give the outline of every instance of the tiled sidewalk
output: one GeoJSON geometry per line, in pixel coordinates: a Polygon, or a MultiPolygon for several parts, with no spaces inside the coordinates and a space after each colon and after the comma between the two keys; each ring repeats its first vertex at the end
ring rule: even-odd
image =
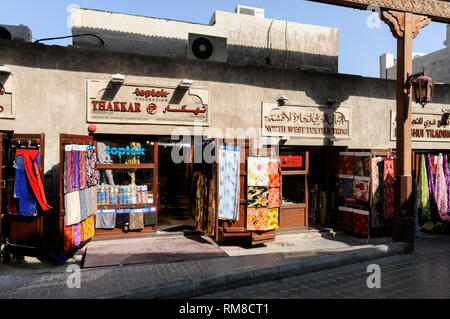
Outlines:
{"type": "MultiPolygon", "coordinates": [[[[295,241],[291,238],[282,250],[283,239],[268,246],[265,253],[227,257],[222,257],[170,263],[133,265],[84,269],[80,269],[80,288],[68,288],[67,282],[74,276],[74,272],[67,272],[67,266],[57,272],[37,273],[21,275],[9,274],[0,276],[0,298],[61,298],[136,297],[137,292],[147,291],[146,295],[141,293],[140,297],[164,297],[166,292],[189,291],[194,285],[196,289],[203,285],[212,287],[238,281],[251,279],[266,274],[274,274],[274,269],[279,272],[289,269],[298,270],[298,262],[307,261],[312,265],[318,265],[322,262],[334,258],[331,262],[336,263],[337,257],[342,255],[354,256],[371,255],[368,250],[379,251],[377,243],[387,244],[391,239],[379,239],[372,244],[366,245],[366,239],[342,236],[332,239],[319,238],[312,240],[295,241]],[[278,244],[278,252],[274,251],[278,244]],[[157,292],[154,288],[160,288],[157,292]]],[[[261,250],[265,248],[252,248],[261,250]]]]}

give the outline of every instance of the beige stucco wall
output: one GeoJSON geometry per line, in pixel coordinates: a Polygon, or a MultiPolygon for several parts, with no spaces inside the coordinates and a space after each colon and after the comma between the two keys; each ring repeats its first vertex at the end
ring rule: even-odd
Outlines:
{"type": "MultiPolygon", "coordinates": [[[[261,127],[261,101],[274,102],[282,94],[289,97],[288,104],[310,106],[325,105],[329,98],[341,100],[340,107],[349,107],[351,111],[351,139],[334,142],[336,146],[345,146],[351,149],[372,148],[395,148],[395,142],[390,140],[390,111],[395,109],[395,81],[347,75],[285,70],[253,66],[236,66],[219,63],[211,63],[110,52],[99,52],[81,49],[6,41],[0,41],[0,63],[9,66],[15,78],[16,117],[12,120],[0,119],[0,130],[10,130],[16,133],[46,133],[45,172],[49,173],[56,168],[59,161],[59,133],[87,135],[86,106],[86,79],[110,80],[111,75],[121,70],[126,76],[126,81],[158,86],[175,86],[184,78],[195,80],[193,87],[210,89],[210,127],[218,128],[224,132],[227,128],[238,128],[261,127]]],[[[97,124],[97,133],[111,133],[161,135],[170,135],[176,126],[158,125],[97,124]]],[[[443,107],[450,108],[450,85],[437,85],[435,103],[427,105],[425,109],[415,106],[415,110],[441,113],[443,107]]],[[[285,145],[328,145],[328,139],[308,139],[290,138],[285,145]]],[[[450,149],[450,143],[421,142],[412,144],[414,148],[439,149],[450,149]]]]}

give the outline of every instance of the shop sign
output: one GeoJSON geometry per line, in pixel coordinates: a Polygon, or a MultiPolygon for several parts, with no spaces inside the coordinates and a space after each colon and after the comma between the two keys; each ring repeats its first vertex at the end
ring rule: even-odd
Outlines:
{"type": "Polygon", "coordinates": [[[107,81],[87,80],[87,121],[93,123],[149,124],[192,125],[209,125],[209,91],[205,89],[194,89],[190,88],[186,89],[174,87],[160,87],[137,84],[114,84],[107,81]]]}
{"type": "Polygon", "coordinates": [[[289,105],[280,106],[276,103],[268,103],[262,102],[262,126],[263,136],[280,136],[278,137],[288,136],[304,138],[327,138],[350,139],[350,109],[345,107],[333,108],[327,107],[305,106],[293,106],[289,105]]]}
{"type": "Polygon", "coordinates": [[[11,118],[15,118],[14,99],[14,75],[9,74],[7,75],[0,75],[0,118],[4,118],[8,119],[11,118]]]}
{"type": "Polygon", "coordinates": [[[283,168],[294,168],[292,167],[299,168],[303,168],[303,156],[281,156],[279,157],[280,161],[280,166],[283,168]]]}
{"type": "MultiPolygon", "coordinates": [[[[421,141],[444,142],[450,142],[450,119],[444,117],[442,113],[441,114],[425,113],[413,113],[412,116],[411,129],[411,133],[412,141],[421,141]]],[[[391,140],[396,140],[396,112],[391,110],[391,140]]]]}
{"type": "Polygon", "coordinates": [[[146,149],[139,146],[135,148],[130,148],[129,146],[116,148],[118,147],[112,147],[111,149],[110,145],[106,146],[106,153],[109,155],[117,155],[120,157],[123,155],[140,155],[144,156],[145,154],[146,149]]]}

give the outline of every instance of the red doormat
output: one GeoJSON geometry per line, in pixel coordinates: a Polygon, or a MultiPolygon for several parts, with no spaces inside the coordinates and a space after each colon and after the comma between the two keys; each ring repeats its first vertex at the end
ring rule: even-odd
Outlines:
{"type": "Polygon", "coordinates": [[[228,256],[225,251],[218,246],[213,240],[208,237],[199,235],[179,236],[157,236],[148,237],[91,241],[87,246],[83,268],[132,264],[149,263],[164,263],[205,258],[220,257],[224,257],[228,256]]]}

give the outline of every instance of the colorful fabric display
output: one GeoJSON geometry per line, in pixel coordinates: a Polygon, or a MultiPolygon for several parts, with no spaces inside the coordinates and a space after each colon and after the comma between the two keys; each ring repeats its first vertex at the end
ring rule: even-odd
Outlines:
{"type": "Polygon", "coordinates": [[[66,193],[74,191],[73,186],[73,156],[72,145],[65,145],[64,168],[64,192],[66,193]]]}
{"type": "Polygon", "coordinates": [[[355,176],[353,182],[354,180],[353,189],[353,198],[360,201],[369,202],[369,189],[370,177],[367,177],[355,176]]]}
{"type": "Polygon", "coordinates": [[[435,182],[436,188],[435,195],[436,193],[436,201],[438,209],[439,214],[443,222],[450,222],[450,217],[448,214],[448,198],[447,183],[443,168],[443,157],[441,153],[436,160],[436,178],[435,182]]]}
{"type": "Polygon", "coordinates": [[[68,226],[64,225],[64,250],[66,251],[70,250],[73,246],[74,241],[74,237],[73,226],[68,226]]]}
{"type": "Polygon", "coordinates": [[[281,185],[281,168],[278,157],[277,159],[270,159],[269,162],[269,187],[273,188],[276,187],[280,187],[281,185]]]}
{"type": "Polygon", "coordinates": [[[64,195],[65,211],[65,219],[66,225],[70,226],[79,223],[81,220],[81,209],[80,204],[79,191],[74,191],[76,192],[71,192],[64,195]]]}
{"type": "Polygon", "coordinates": [[[353,198],[353,186],[354,184],[353,177],[348,175],[342,176],[344,175],[340,175],[339,178],[339,196],[345,198],[349,198],[349,199],[353,198]]]}
{"type": "Polygon", "coordinates": [[[389,219],[393,216],[395,208],[394,195],[395,197],[395,188],[394,165],[394,161],[392,157],[384,157],[384,183],[385,205],[385,219],[389,219]]]}
{"type": "Polygon", "coordinates": [[[95,216],[95,228],[100,229],[112,229],[115,227],[116,221],[116,216],[114,208],[109,210],[100,210],[95,216]]]}
{"type": "Polygon", "coordinates": [[[427,171],[425,161],[425,156],[422,154],[420,158],[419,178],[418,185],[418,208],[421,209],[421,217],[423,224],[431,220],[430,209],[430,196],[429,192],[428,183],[427,171]]]}
{"type": "Polygon", "coordinates": [[[15,169],[14,192],[13,197],[18,199],[19,213],[20,215],[29,216],[36,216],[36,200],[34,196],[33,197],[33,192],[27,180],[27,176],[26,176],[24,160],[23,156],[16,156],[15,161],[16,169],[15,169]]]}
{"type": "Polygon", "coordinates": [[[247,207],[268,207],[268,199],[269,187],[265,187],[261,186],[257,187],[253,186],[254,187],[250,186],[248,187],[247,196],[247,207]]]}
{"type": "Polygon", "coordinates": [[[72,159],[73,161],[72,166],[73,170],[72,179],[72,186],[74,190],[78,190],[80,186],[79,179],[79,156],[78,145],[74,145],[75,149],[73,151],[73,155],[72,159]]]}
{"type": "Polygon", "coordinates": [[[447,186],[447,200],[448,198],[447,206],[448,212],[450,215],[450,170],[448,164],[448,156],[446,155],[444,155],[443,162],[443,168],[447,186]]]}
{"type": "Polygon", "coordinates": [[[352,232],[354,227],[353,224],[353,213],[354,209],[346,207],[340,206],[338,212],[338,228],[349,232],[352,232]]]}
{"type": "Polygon", "coordinates": [[[88,212],[88,216],[95,215],[97,212],[97,187],[90,187],[86,189],[87,206],[88,212]]]}
{"type": "Polygon", "coordinates": [[[436,197],[434,180],[433,163],[430,154],[428,154],[427,157],[427,171],[428,183],[430,203],[430,212],[431,220],[433,223],[442,222],[442,221],[439,214],[438,206],[436,201],[436,197]]]}
{"type": "Polygon", "coordinates": [[[279,228],[279,222],[278,224],[279,216],[279,208],[269,208],[268,211],[268,229],[271,230],[279,228]]]}
{"type": "Polygon", "coordinates": [[[384,175],[384,163],[381,157],[371,158],[371,181],[372,185],[371,189],[372,191],[372,195],[371,220],[371,224],[373,228],[378,228],[384,226],[383,216],[384,218],[384,191],[381,183],[380,182],[380,177],[384,175]]]}
{"type": "Polygon", "coordinates": [[[369,235],[369,212],[367,211],[359,210],[355,209],[353,212],[353,231],[354,233],[366,236],[369,235]]]}
{"type": "Polygon", "coordinates": [[[35,149],[16,149],[16,157],[22,154],[24,163],[27,179],[30,186],[36,199],[43,211],[46,211],[52,208],[47,202],[45,194],[43,185],[41,179],[38,166],[39,160],[39,150],[35,149]]]}
{"type": "Polygon", "coordinates": [[[86,159],[87,165],[86,163],[87,186],[95,186],[98,184],[99,176],[98,171],[96,168],[96,163],[95,146],[89,145],[86,149],[86,159]]]}
{"type": "Polygon", "coordinates": [[[346,155],[349,153],[344,153],[343,155],[341,152],[339,159],[339,174],[348,175],[352,175],[354,174],[355,166],[355,159],[354,155],[346,155]]]}
{"type": "Polygon", "coordinates": [[[370,157],[370,153],[366,155],[365,153],[355,153],[355,160],[354,173],[352,173],[356,176],[370,176],[370,163],[371,162],[367,161],[370,157]]]}
{"type": "Polygon", "coordinates": [[[269,188],[268,197],[268,206],[269,208],[273,208],[280,207],[281,203],[280,188],[269,188]]]}
{"type": "Polygon", "coordinates": [[[80,189],[83,189],[87,188],[87,165],[86,150],[86,146],[84,145],[80,145],[78,154],[79,156],[79,179],[80,189]]]}
{"type": "Polygon", "coordinates": [[[218,217],[221,219],[232,220],[237,220],[239,217],[239,208],[240,200],[239,196],[240,182],[240,147],[236,146],[237,147],[222,145],[220,145],[219,150],[219,205],[218,217]]]}
{"type": "Polygon", "coordinates": [[[247,208],[247,230],[250,231],[264,231],[269,229],[268,220],[268,208],[266,207],[261,207],[259,208],[247,208]]]}
{"type": "Polygon", "coordinates": [[[247,164],[247,186],[269,186],[269,158],[265,157],[248,157],[247,164]]]}
{"type": "Polygon", "coordinates": [[[144,220],[143,213],[132,213],[130,214],[129,229],[132,230],[139,230],[144,228],[144,220]]]}

